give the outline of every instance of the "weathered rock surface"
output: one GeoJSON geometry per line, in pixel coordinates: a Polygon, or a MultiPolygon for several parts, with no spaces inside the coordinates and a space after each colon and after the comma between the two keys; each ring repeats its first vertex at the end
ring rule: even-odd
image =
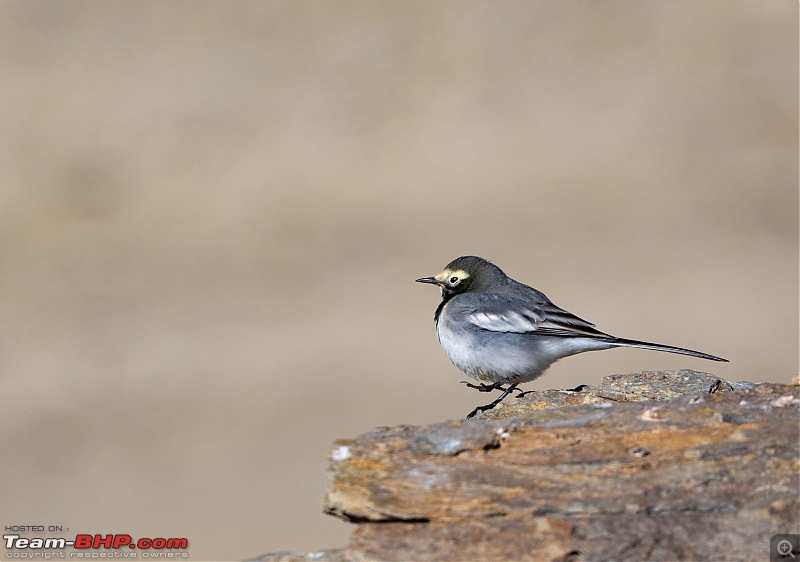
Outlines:
{"type": "MultiPolygon", "coordinates": [[[[800,414],[800,387],[794,385],[731,383],[711,375],[689,371],[666,371],[607,376],[599,387],[529,393],[475,419],[420,426],[380,428],[353,439],[337,441],[332,449],[324,511],[359,524],[346,548],[311,554],[319,560],[528,560],[716,559],[739,560],[768,559],[771,535],[800,532],[800,414]]],[[[278,553],[261,558],[272,560],[308,560],[310,555],[278,553]]]]}

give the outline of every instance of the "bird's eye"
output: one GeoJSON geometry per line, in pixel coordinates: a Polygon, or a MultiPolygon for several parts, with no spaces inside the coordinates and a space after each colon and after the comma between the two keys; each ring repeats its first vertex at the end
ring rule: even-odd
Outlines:
{"type": "Polygon", "coordinates": [[[453,276],[449,279],[449,283],[452,285],[456,285],[459,281],[460,280],[457,276],[453,276]]]}

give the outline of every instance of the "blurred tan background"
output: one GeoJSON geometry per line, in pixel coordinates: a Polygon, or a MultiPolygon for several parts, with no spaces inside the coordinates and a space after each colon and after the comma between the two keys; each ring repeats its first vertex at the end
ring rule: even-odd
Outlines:
{"type": "Polygon", "coordinates": [[[457,384],[462,378],[437,345],[432,319],[439,292],[414,283],[463,253],[482,255],[607,332],[725,355],[729,365],[640,350],[614,350],[566,359],[526,389],[596,384],[603,375],[647,369],[695,368],[736,380],[787,381],[798,371],[798,5],[788,0],[456,2],[47,2],[6,0],[0,3],[0,443],[3,483],[0,524],[64,524],[71,532],[189,538],[193,559],[239,558],[279,549],[311,550],[343,545],[352,527],[320,513],[327,450],[336,438],[355,436],[376,426],[460,418],[486,397],[457,384]]]}

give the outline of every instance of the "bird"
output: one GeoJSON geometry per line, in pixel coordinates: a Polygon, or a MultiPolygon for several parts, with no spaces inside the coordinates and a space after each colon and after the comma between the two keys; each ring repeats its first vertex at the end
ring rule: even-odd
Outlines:
{"type": "Polygon", "coordinates": [[[416,282],[435,285],[440,288],[442,299],[435,311],[434,320],[438,339],[445,352],[455,366],[480,384],[462,383],[481,392],[502,391],[501,395],[491,403],[472,409],[467,418],[494,408],[515,390],[524,394],[517,386],[537,379],[557,360],[583,352],[621,347],[639,348],[686,355],[714,361],[728,362],[723,358],[686,348],[617,337],[600,331],[591,323],[557,306],[541,291],[512,279],[491,261],[477,256],[461,256],[452,261],[436,276],[417,278],[416,282]]]}

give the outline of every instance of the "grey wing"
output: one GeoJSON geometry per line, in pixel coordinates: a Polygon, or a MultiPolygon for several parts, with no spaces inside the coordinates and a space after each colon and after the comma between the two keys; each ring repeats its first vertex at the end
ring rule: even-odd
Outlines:
{"type": "Polygon", "coordinates": [[[609,337],[609,335],[597,330],[594,325],[558,307],[548,300],[534,304],[517,297],[496,293],[480,294],[473,310],[467,314],[467,320],[476,326],[487,331],[519,333],[536,333],[542,335],[564,336],[609,337]]]}

